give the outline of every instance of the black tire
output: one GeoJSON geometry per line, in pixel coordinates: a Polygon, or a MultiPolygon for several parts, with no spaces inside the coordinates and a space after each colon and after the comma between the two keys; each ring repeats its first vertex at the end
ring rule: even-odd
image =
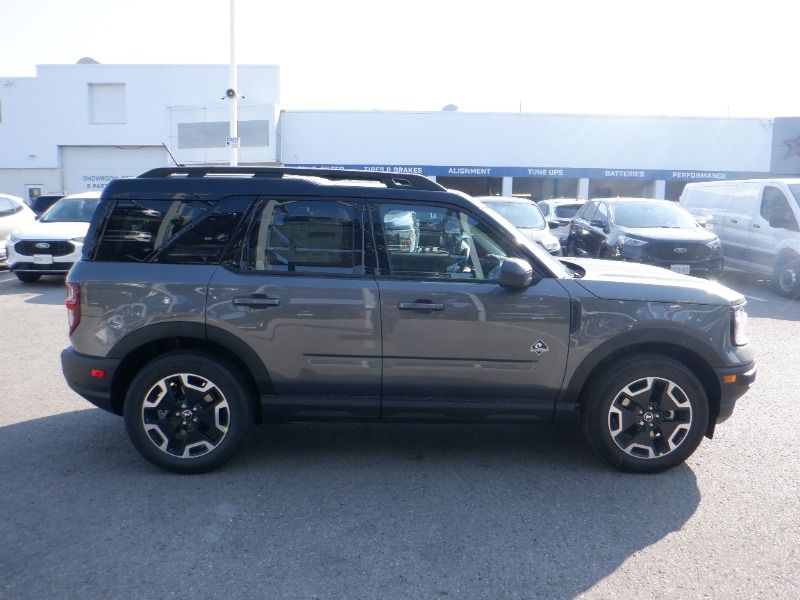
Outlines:
{"type": "Polygon", "coordinates": [[[607,260],[612,260],[613,258],[611,251],[607,246],[603,245],[598,252],[598,259],[607,260]]]}
{"type": "Polygon", "coordinates": [[[775,267],[774,284],[777,291],[786,297],[791,298],[797,298],[800,294],[800,260],[796,257],[785,257],[778,260],[775,267]]]}
{"type": "Polygon", "coordinates": [[[15,272],[15,274],[21,282],[30,283],[37,282],[41,278],[41,274],[25,272],[15,272]]]}
{"type": "Polygon", "coordinates": [[[577,245],[574,239],[568,239],[566,247],[566,256],[573,256],[577,257],[578,255],[577,249],[577,245]]]}
{"type": "Polygon", "coordinates": [[[589,384],[594,386],[582,408],[583,432],[590,446],[613,466],[626,472],[651,473],[665,471],[682,463],[695,451],[707,429],[709,414],[708,398],[698,378],[684,365],[672,359],[656,355],[644,355],[626,359],[589,384]]]}
{"type": "Polygon", "coordinates": [[[254,421],[253,394],[242,373],[232,365],[218,357],[196,352],[175,352],[158,357],[144,366],[129,385],[124,405],[124,419],[130,440],[144,458],[163,469],[179,473],[200,473],[216,469],[230,460],[246,441],[254,421]]]}

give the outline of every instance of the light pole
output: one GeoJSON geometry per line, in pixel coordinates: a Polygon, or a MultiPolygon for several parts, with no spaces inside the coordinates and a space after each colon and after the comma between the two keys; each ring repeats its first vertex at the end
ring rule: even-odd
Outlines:
{"type": "Polygon", "coordinates": [[[229,80],[230,86],[225,95],[230,102],[230,113],[229,136],[225,143],[229,148],[229,162],[230,166],[237,166],[239,158],[239,150],[240,142],[238,136],[238,104],[239,98],[237,78],[237,68],[235,52],[235,0],[230,0],[230,57],[229,80]]]}

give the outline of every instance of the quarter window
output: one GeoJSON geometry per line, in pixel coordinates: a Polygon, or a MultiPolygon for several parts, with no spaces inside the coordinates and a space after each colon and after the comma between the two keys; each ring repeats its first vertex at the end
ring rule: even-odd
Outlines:
{"type": "Polygon", "coordinates": [[[354,275],[363,273],[360,209],[355,202],[318,200],[288,200],[264,199],[258,208],[247,235],[244,251],[244,270],[257,271],[295,273],[316,273],[332,275],[354,275]]]}
{"type": "Polygon", "coordinates": [[[252,199],[245,197],[234,197],[217,201],[185,200],[117,200],[103,232],[94,259],[104,261],[184,263],[202,264],[219,262],[239,221],[252,199]]]}
{"type": "Polygon", "coordinates": [[[456,209],[426,205],[399,205],[380,205],[376,212],[378,217],[377,230],[379,247],[385,254],[385,267],[390,275],[400,277],[470,280],[495,280],[499,278],[500,266],[510,253],[507,249],[507,243],[473,217],[456,209]]]}

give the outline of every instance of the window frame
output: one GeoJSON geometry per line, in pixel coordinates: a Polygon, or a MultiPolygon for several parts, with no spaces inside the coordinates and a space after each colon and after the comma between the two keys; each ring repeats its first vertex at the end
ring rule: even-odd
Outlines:
{"type": "Polygon", "coordinates": [[[300,196],[260,195],[255,198],[248,212],[242,220],[228,251],[221,261],[223,267],[240,275],[259,277],[270,276],[361,279],[373,276],[367,265],[367,247],[366,204],[364,199],[347,196],[300,196]],[[248,262],[245,252],[247,241],[254,227],[258,226],[263,207],[268,201],[289,202],[341,202],[354,204],[354,242],[360,240],[360,253],[354,248],[354,257],[360,257],[360,264],[354,264],[352,273],[265,270],[247,269],[248,262]]]}
{"type": "Polygon", "coordinates": [[[535,259],[518,246],[512,236],[489,220],[462,205],[448,202],[432,202],[423,200],[403,199],[368,199],[367,204],[367,210],[370,222],[369,226],[373,240],[374,272],[375,278],[379,280],[410,281],[418,281],[461,284],[481,284],[498,285],[498,279],[476,279],[432,277],[423,277],[412,275],[395,275],[391,273],[388,252],[386,248],[380,216],[380,207],[384,205],[403,206],[424,206],[432,209],[443,208],[458,211],[475,220],[491,234],[500,238],[502,250],[510,250],[506,256],[510,258],[521,258],[530,264],[539,277],[552,277],[549,273],[543,276],[543,270],[535,259]]]}

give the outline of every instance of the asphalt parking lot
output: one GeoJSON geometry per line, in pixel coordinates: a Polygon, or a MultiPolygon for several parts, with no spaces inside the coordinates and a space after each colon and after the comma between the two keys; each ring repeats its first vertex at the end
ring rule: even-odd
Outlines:
{"type": "Polygon", "coordinates": [[[681,467],[657,476],[635,476],[614,472],[585,447],[576,429],[535,426],[303,424],[258,427],[242,453],[221,471],[199,476],[175,476],[158,470],[142,460],[127,440],[122,419],[95,409],[68,389],[60,373],[59,351],[68,344],[62,282],[55,279],[26,285],[0,270],[0,511],[0,598],[488,598],[800,598],[800,454],[796,376],[800,371],[800,303],[775,295],[767,283],[742,274],[726,273],[723,282],[749,297],[750,332],[760,369],[755,387],[740,402],[732,418],[681,467]]]}

